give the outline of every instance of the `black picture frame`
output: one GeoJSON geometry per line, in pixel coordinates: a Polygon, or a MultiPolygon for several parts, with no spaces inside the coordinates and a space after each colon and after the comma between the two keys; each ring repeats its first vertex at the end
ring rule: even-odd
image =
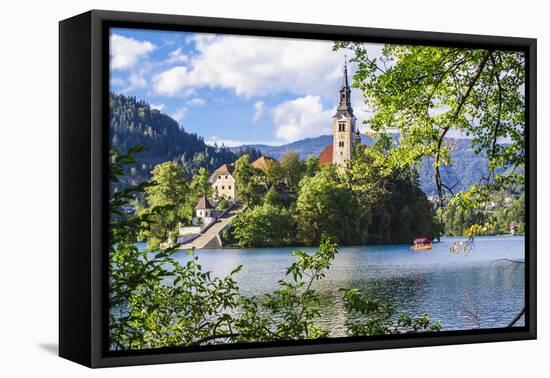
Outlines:
{"type": "Polygon", "coordinates": [[[258,357],[456,344],[535,339],[537,326],[536,297],[536,39],[382,29],[214,18],[92,10],[59,23],[59,186],[59,352],[60,356],[89,367],[101,367],[258,357]],[[108,109],[109,73],[108,32],[110,27],[125,27],[162,30],[226,33],[247,35],[312,39],[361,41],[475,48],[495,48],[524,51],[526,55],[526,193],[526,254],[525,258],[526,322],[525,327],[442,332],[437,334],[414,334],[361,338],[338,338],[274,344],[270,343],[189,348],[173,348],[109,353],[107,346],[107,263],[105,255],[108,231],[108,109]]]}

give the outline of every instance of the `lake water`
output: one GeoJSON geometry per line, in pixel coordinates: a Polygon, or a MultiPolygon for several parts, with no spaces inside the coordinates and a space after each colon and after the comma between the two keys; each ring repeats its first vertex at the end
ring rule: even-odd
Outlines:
{"type": "MultiPolygon", "coordinates": [[[[406,245],[363,246],[341,247],[325,279],[314,284],[314,288],[323,295],[322,316],[318,323],[330,329],[331,336],[345,336],[344,324],[346,315],[342,305],[342,295],[340,288],[357,288],[365,291],[375,298],[391,300],[399,312],[404,311],[412,315],[428,313],[431,319],[440,321],[443,330],[469,329],[478,327],[477,322],[468,313],[477,314],[480,328],[504,327],[523,308],[525,299],[524,265],[515,265],[501,259],[524,259],[524,236],[500,236],[495,237],[477,237],[469,255],[449,253],[452,242],[462,238],[443,238],[441,242],[433,244],[433,249],[428,251],[413,251],[406,245]]],[[[225,275],[242,263],[243,268],[236,278],[243,294],[256,295],[272,291],[277,288],[277,280],[284,278],[285,269],[294,261],[290,252],[298,248],[260,248],[256,249],[218,249],[197,251],[203,270],[210,270],[216,275],[225,275]]],[[[181,262],[189,257],[183,252],[176,256],[181,262]]],[[[310,251],[315,251],[314,247],[304,249],[310,251]]],[[[522,320],[516,325],[524,325],[522,320]]]]}

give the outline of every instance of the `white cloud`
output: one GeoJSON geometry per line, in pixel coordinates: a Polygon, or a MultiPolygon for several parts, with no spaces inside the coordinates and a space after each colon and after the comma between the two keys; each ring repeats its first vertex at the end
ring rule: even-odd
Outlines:
{"type": "Polygon", "coordinates": [[[181,124],[187,113],[188,108],[185,106],[178,109],[173,113],[169,116],[181,124]]]}
{"type": "Polygon", "coordinates": [[[272,117],[276,138],[287,142],[291,142],[305,138],[318,136],[331,133],[332,117],[335,109],[323,109],[321,102],[320,96],[307,95],[307,96],[284,102],[279,105],[272,110],[272,117]]]}
{"type": "Polygon", "coordinates": [[[146,87],[148,83],[146,79],[147,70],[143,69],[136,69],[138,70],[133,70],[128,77],[129,85],[128,87],[123,90],[123,92],[127,92],[133,90],[146,87]]]}
{"type": "Polygon", "coordinates": [[[202,106],[206,105],[206,100],[205,100],[201,98],[192,98],[186,102],[187,105],[194,106],[202,106]]]}
{"type": "Polygon", "coordinates": [[[157,109],[155,110],[162,111],[164,109],[165,105],[166,104],[150,104],[150,107],[153,109],[157,109]]]}
{"type": "Polygon", "coordinates": [[[171,96],[175,96],[185,88],[185,81],[188,74],[188,69],[183,66],[177,66],[165,71],[161,74],[157,75],[153,78],[154,84],[154,91],[160,95],[171,96]]]}
{"type": "Polygon", "coordinates": [[[253,124],[254,123],[258,122],[263,115],[264,111],[264,102],[262,101],[256,101],[254,105],[254,109],[255,111],[252,120],[253,124]]]}
{"type": "Polygon", "coordinates": [[[171,52],[166,62],[166,63],[170,64],[171,63],[187,63],[189,60],[189,56],[183,53],[181,48],[177,48],[177,49],[171,52]]]}
{"type": "Polygon", "coordinates": [[[154,76],[154,91],[159,95],[175,96],[187,88],[207,87],[233,90],[237,95],[246,97],[267,95],[286,91],[298,95],[304,95],[312,93],[322,95],[326,94],[335,95],[335,86],[341,78],[344,51],[332,52],[332,41],[320,41],[293,39],[232,36],[211,36],[197,35],[192,39],[198,52],[187,64],[173,67],[154,76]]]}
{"type": "MultiPolygon", "coordinates": [[[[206,104],[204,98],[197,96],[201,89],[225,89],[245,98],[255,97],[251,122],[256,123],[269,114],[274,127],[275,141],[288,142],[330,133],[333,109],[324,109],[322,104],[336,105],[338,91],[342,75],[343,51],[332,52],[333,42],[294,39],[195,34],[187,39],[194,42],[196,51],[190,56],[179,46],[160,61],[154,62],[150,59],[142,59],[156,48],[152,43],[116,35],[111,36],[112,47],[118,43],[117,53],[112,49],[112,68],[127,69],[126,91],[150,86],[150,95],[182,98],[182,107],[172,113],[173,118],[182,123],[190,106],[201,106],[206,104]],[[296,98],[269,109],[262,96],[281,95],[285,98],[296,98]]],[[[364,107],[361,91],[355,88],[352,92],[352,102],[360,129],[364,131],[361,121],[373,115],[364,107]]],[[[369,45],[367,47],[370,57],[380,56],[381,45],[369,45]]],[[[225,102],[225,97],[212,97],[207,101],[213,104],[225,102]]],[[[241,141],[231,140],[226,144],[235,145],[241,141]]],[[[354,67],[350,65],[350,81],[352,80],[351,73],[354,67]]]]}
{"type": "Polygon", "coordinates": [[[111,69],[115,70],[118,69],[122,70],[133,67],[137,62],[140,57],[146,56],[157,47],[149,41],[141,41],[115,34],[113,34],[110,38],[111,69]]]}

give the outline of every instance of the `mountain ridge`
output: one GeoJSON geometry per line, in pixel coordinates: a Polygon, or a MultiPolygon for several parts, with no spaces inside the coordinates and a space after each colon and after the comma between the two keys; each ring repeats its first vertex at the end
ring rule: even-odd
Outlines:
{"type": "MultiPolygon", "coordinates": [[[[488,171],[487,163],[483,155],[476,155],[471,145],[470,140],[466,138],[446,138],[445,140],[452,146],[451,157],[453,161],[453,166],[443,166],[441,170],[442,178],[445,183],[457,191],[467,190],[471,185],[478,183],[481,178],[487,175],[488,171]]],[[[280,160],[281,156],[291,151],[297,152],[302,160],[311,155],[318,156],[326,146],[332,144],[332,135],[323,135],[318,137],[307,138],[278,146],[273,146],[262,144],[245,144],[241,146],[233,147],[228,148],[233,152],[237,153],[248,148],[253,148],[261,151],[262,154],[280,160]]],[[[433,160],[429,158],[425,158],[420,162],[419,170],[420,185],[423,191],[429,195],[435,195],[437,191],[434,178],[434,173],[433,160]]],[[[361,140],[364,145],[371,146],[374,142],[374,138],[367,136],[362,136],[361,140]]]]}

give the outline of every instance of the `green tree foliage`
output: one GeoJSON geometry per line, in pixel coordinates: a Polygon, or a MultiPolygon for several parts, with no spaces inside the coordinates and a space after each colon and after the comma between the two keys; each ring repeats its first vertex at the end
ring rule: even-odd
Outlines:
{"type": "Polygon", "coordinates": [[[137,277],[127,288],[131,288],[124,302],[124,307],[120,306],[118,310],[122,310],[122,318],[118,317],[115,310],[112,319],[112,323],[119,326],[112,327],[111,339],[114,349],[138,349],[188,345],[199,345],[214,337],[221,338],[231,331],[232,318],[231,313],[237,306],[239,291],[233,276],[238,272],[238,268],[224,278],[211,277],[210,272],[204,272],[195,255],[191,254],[192,258],[182,265],[173,258],[174,250],[156,251],[153,258],[149,254],[132,252],[142,258],[138,259],[134,256],[115,253],[113,260],[111,292],[116,292],[115,288],[119,282],[126,282],[123,276],[127,270],[136,268],[137,277]]]}
{"type": "Polygon", "coordinates": [[[497,234],[502,234],[511,232],[512,230],[516,233],[521,234],[525,233],[525,221],[526,217],[525,210],[525,195],[523,194],[516,199],[515,199],[509,207],[504,206],[493,213],[492,220],[492,233],[497,234]]]}
{"type": "Polygon", "coordinates": [[[191,212],[191,217],[194,209],[200,197],[205,196],[208,198],[212,198],[213,194],[213,188],[209,180],[211,175],[203,166],[193,175],[190,185],[189,183],[189,193],[186,201],[187,207],[191,212]]]}
{"type": "Polygon", "coordinates": [[[305,175],[309,177],[313,177],[318,172],[319,168],[319,159],[317,156],[311,155],[306,159],[305,166],[305,175]]]}
{"type": "Polygon", "coordinates": [[[314,245],[318,244],[322,235],[328,233],[334,236],[338,243],[345,244],[358,244],[366,241],[371,212],[359,203],[352,190],[340,185],[338,173],[335,167],[331,165],[322,168],[314,177],[305,177],[301,180],[299,194],[296,207],[297,237],[298,241],[306,245],[314,245]]]}
{"type": "Polygon", "coordinates": [[[220,210],[224,210],[228,209],[231,203],[230,204],[229,200],[225,199],[220,200],[217,206],[220,210]]]}
{"type": "Polygon", "coordinates": [[[150,248],[156,249],[161,242],[174,242],[178,232],[178,226],[179,222],[190,222],[192,215],[193,205],[189,200],[189,188],[187,183],[182,176],[181,168],[176,163],[170,162],[166,162],[156,166],[152,172],[151,185],[145,188],[145,196],[147,207],[139,211],[141,216],[148,214],[156,220],[151,226],[147,228],[142,232],[141,237],[146,240],[150,248]]]}
{"type": "Polygon", "coordinates": [[[415,234],[411,232],[412,225],[414,224],[413,214],[406,204],[400,211],[398,217],[398,228],[401,235],[400,235],[405,241],[409,241],[413,240],[415,234]]]}
{"type": "Polygon", "coordinates": [[[305,165],[296,152],[292,151],[285,154],[281,157],[280,164],[283,176],[288,186],[289,190],[293,191],[297,190],[300,181],[305,173],[305,165]]]}
{"type": "Polygon", "coordinates": [[[269,204],[255,207],[239,214],[232,223],[232,234],[238,245],[242,247],[253,247],[284,246],[294,244],[294,223],[287,209],[269,204]]]}
{"type": "Polygon", "coordinates": [[[473,227],[477,225],[483,225],[476,234],[481,235],[498,235],[507,234],[512,232],[520,234],[525,233],[525,195],[520,195],[517,199],[511,200],[511,197],[505,192],[493,193],[491,206],[487,206],[483,208],[462,207],[452,203],[444,211],[440,210],[438,211],[444,225],[444,231],[445,235],[454,236],[470,236],[473,227]]]}
{"type": "Polygon", "coordinates": [[[410,168],[410,166],[406,166],[400,169],[395,169],[389,161],[391,157],[388,153],[379,146],[367,147],[363,145],[357,145],[354,149],[352,159],[347,162],[346,166],[338,171],[342,185],[353,191],[355,195],[361,198],[361,201],[372,206],[379,202],[381,198],[391,190],[390,185],[400,177],[401,172],[410,168]]]}
{"type": "MultiPolygon", "coordinates": [[[[231,333],[234,320],[232,315],[241,297],[233,277],[241,269],[238,267],[226,277],[220,278],[212,277],[210,272],[204,272],[195,255],[191,252],[188,260],[185,264],[181,264],[173,258],[175,249],[138,250],[135,243],[144,230],[156,227],[163,207],[155,207],[149,212],[131,214],[125,211],[125,207],[137,196],[145,191],[158,195],[162,190],[151,190],[160,185],[156,180],[129,187],[112,195],[110,202],[111,213],[110,224],[109,255],[109,332],[110,348],[114,350],[125,350],[190,345],[200,345],[214,340],[226,338],[226,334],[231,333]]],[[[132,155],[143,150],[135,148],[123,155],[111,152],[110,182],[118,183],[126,165],[135,163],[135,159],[132,155]]],[[[165,170],[172,171],[172,167],[165,170]]]]}
{"type": "Polygon", "coordinates": [[[267,191],[268,190],[274,187],[280,183],[283,179],[283,167],[276,161],[268,159],[265,163],[261,170],[263,174],[263,181],[267,191]]]}
{"type": "Polygon", "coordinates": [[[444,234],[450,236],[464,236],[467,229],[468,229],[475,224],[484,224],[487,219],[487,215],[481,210],[469,208],[464,208],[454,205],[449,205],[445,210],[441,209],[438,211],[444,225],[444,234]]]}
{"type": "Polygon", "coordinates": [[[299,241],[307,245],[313,245],[317,243],[321,234],[329,231],[340,243],[347,244],[393,243],[409,243],[418,236],[437,237],[440,233],[440,227],[435,219],[431,204],[419,187],[418,175],[414,169],[406,167],[398,171],[387,167],[385,163],[386,155],[376,147],[369,148],[358,145],[352,158],[345,167],[324,166],[314,177],[307,176],[301,181],[296,210],[296,218],[299,241]]]}
{"type": "Polygon", "coordinates": [[[373,219],[370,229],[369,238],[369,243],[410,243],[415,237],[425,237],[436,238],[440,236],[442,231],[431,204],[419,187],[417,171],[407,168],[387,184],[388,191],[381,196],[381,200],[375,205],[373,219]]]}
{"type": "Polygon", "coordinates": [[[252,166],[249,161],[249,155],[242,155],[235,163],[234,177],[237,183],[236,187],[237,189],[237,197],[249,207],[252,207],[259,203],[262,190],[259,183],[260,179],[257,171],[252,166]]]}
{"type": "Polygon", "coordinates": [[[505,188],[512,184],[524,182],[523,170],[525,162],[524,138],[525,118],[525,99],[521,88],[525,83],[525,57],[524,52],[420,46],[386,45],[380,58],[370,57],[364,43],[336,43],[335,49],[345,47],[354,50],[358,69],[354,76],[354,86],[362,90],[369,108],[377,109],[376,114],[366,122],[375,131],[380,133],[377,143],[390,151],[388,162],[396,168],[413,165],[425,156],[432,157],[440,206],[444,205],[447,198],[452,197],[462,207],[478,207],[488,200],[491,192],[505,188]],[[460,194],[453,193],[451,184],[442,181],[441,167],[452,166],[450,148],[445,139],[451,130],[456,130],[471,137],[471,145],[477,154],[485,153],[489,163],[489,173],[483,182],[460,194]],[[387,132],[396,129],[401,133],[398,141],[393,141],[387,132]],[[509,143],[501,143],[501,139],[508,139],[509,143]]]}
{"type": "Polygon", "coordinates": [[[202,196],[211,197],[213,193],[213,189],[211,184],[209,180],[211,175],[204,167],[201,167],[195,175],[194,175],[190,185],[190,188],[194,195],[198,197],[202,196]]]}
{"type": "Polygon", "coordinates": [[[266,205],[278,207],[282,207],[286,204],[278,190],[273,187],[272,188],[268,190],[263,199],[263,204],[266,205]]]}

